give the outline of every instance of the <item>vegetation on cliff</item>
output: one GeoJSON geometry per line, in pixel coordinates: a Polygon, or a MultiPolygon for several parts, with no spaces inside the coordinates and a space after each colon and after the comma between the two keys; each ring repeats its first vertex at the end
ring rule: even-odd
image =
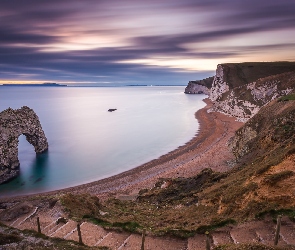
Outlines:
{"type": "Polygon", "coordinates": [[[255,115],[264,105],[280,97],[287,95],[295,90],[295,63],[284,63],[253,63],[253,66],[249,63],[233,64],[224,64],[218,65],[212,87],[210,90],[210,98],[214,103],[212,110],[216,111],[235,117],[240,121],[244,122],[255,115]]]}
{"type": "Polygon", "coordinates": [[[283,62],[255,62],[233,63],[229,63],[221,64],[223,68],[223,77],[224,81],[228,83],[231,89],[237,87],[251,83],[263,78],[289,72],[295,71],[295,62],[287,62],[281,61],[283,62]]]}

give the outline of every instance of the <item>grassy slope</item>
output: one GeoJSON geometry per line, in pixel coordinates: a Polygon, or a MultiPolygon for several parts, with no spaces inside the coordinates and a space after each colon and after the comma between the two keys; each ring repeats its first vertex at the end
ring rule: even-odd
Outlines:
{"type": "Polygon", "coordinates": [[[238,87],[242,85],[256,81],[261,78],[262,78],[287,72],[295,71],[295,62],[247,62],[245,63],[232,63],[222,64],[224,71],[224,80],[230,84],[230,88],[238,87]]]}

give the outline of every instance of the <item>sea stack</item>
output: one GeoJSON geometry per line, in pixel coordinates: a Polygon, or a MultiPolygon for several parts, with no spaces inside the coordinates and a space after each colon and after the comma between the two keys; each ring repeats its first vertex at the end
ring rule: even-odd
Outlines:
{"type": "Polygon", "coordinates": [[[5,110],[0,113],[0,184],[6,182],[15,177],[19,174],[19,167],[20,165],[18,157],[18,141],[19,136],[23,134],[26,138],[29,143],[33,145],[35,150],[36,154],[42,153],[48,150],[48,144],[47,139],[42,128],[38,117],[35,112],[30,108],[26,106],[19,109],[13,109],[9,108],[5,110]]]}

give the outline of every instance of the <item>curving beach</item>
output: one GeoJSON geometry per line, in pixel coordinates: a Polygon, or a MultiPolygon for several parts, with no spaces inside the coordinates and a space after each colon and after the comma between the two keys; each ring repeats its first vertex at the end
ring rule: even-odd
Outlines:
{"type": "MultiPolygon", "coordinates": [[[[187,177],[195,175],[205,168],[211,168],[216,171],[227,171],[230,167],[230,163],[234,158],[227,145],[227,141],[242,124],[241,122],[237,122],[234,118],[215,112],[206,112],[212,107],[212,103],[208,98],[204,100],[207,105],[195,113],[196,118],[200,124],[200,129],[192,139],[184,145],[164,155],[159,158],[146,163],[133,169],[111,177],[101,180],[82,185],[54,191],[41,194],[29,195],[30,197],[35,196],[61,194],[66,192],[79,193],[88,193],[96,195],[102,199],[111,196],[115,196],[124,199],[131,199],[136,196],[140,189],[151,188],[156,183],[159,178],[166,178],[187,177]]],[[[10,199],[22,199],[29,196],[22,197],[2,198],[2,200],[10,199]]]]}

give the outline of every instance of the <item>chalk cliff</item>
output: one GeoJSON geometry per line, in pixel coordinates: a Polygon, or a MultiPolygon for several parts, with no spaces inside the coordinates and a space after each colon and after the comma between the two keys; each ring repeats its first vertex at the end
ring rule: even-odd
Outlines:
{"type": "Polygon", "coordinates": [[[48,143],[38,117],[34,111],[28,107],[24,106],[24,107],[14,110],[10,108],[5,110],[0,113],[0,184],[9,180],[15,177],[19,174],[19,170],[18,149],[19,136],[23,134],[26,138],[29,143],[33,145],[37,154],[44,152],[48,149],[48,143]]]}
{"type": "Polygon", "coordinates": [[[245,122],[252,117],[259,111],[261,107],[281,96],[287,95],[288,94],[295,89],[295,72],[282,73],[284,74],[275,75],[259,79],[253,82],[247,84],[241,85],[237,87],[231,88],[228,83],[224,81],[220,78],[215,80],[210,93],[210,99],[215,103],[211,111],[217,111],[229,115],[236,117],[240,121],[245,122]]]}
{"type": "Polygon", "coordinates": [[[278,97],[286,95],[295,89],[295,62],[283,62],[253,63],[236,63],[220,64],[217,66],[216,73],[212,81],[212,86],[205,91],[202,91],[203,84],[195,84],[189,83],[186,89],[186,92],[197,93],[201,91],[205,94],[207,94],[213,103],[213,108],[209,111],[216,111],[235,117],[240,121],[245,122],[256,114],[260,108],[278,97]]]}
{"type": "Polygon", "coordinates": [[[214,77],[209,77],[207,78],[202,80],[190,81],[189,81],[188,85],[185,89],[185,92],[183,93],[190,94],[204,94],[209,95],[210,93],[210,89],[212,86],[212,84],[214,77]]]}

